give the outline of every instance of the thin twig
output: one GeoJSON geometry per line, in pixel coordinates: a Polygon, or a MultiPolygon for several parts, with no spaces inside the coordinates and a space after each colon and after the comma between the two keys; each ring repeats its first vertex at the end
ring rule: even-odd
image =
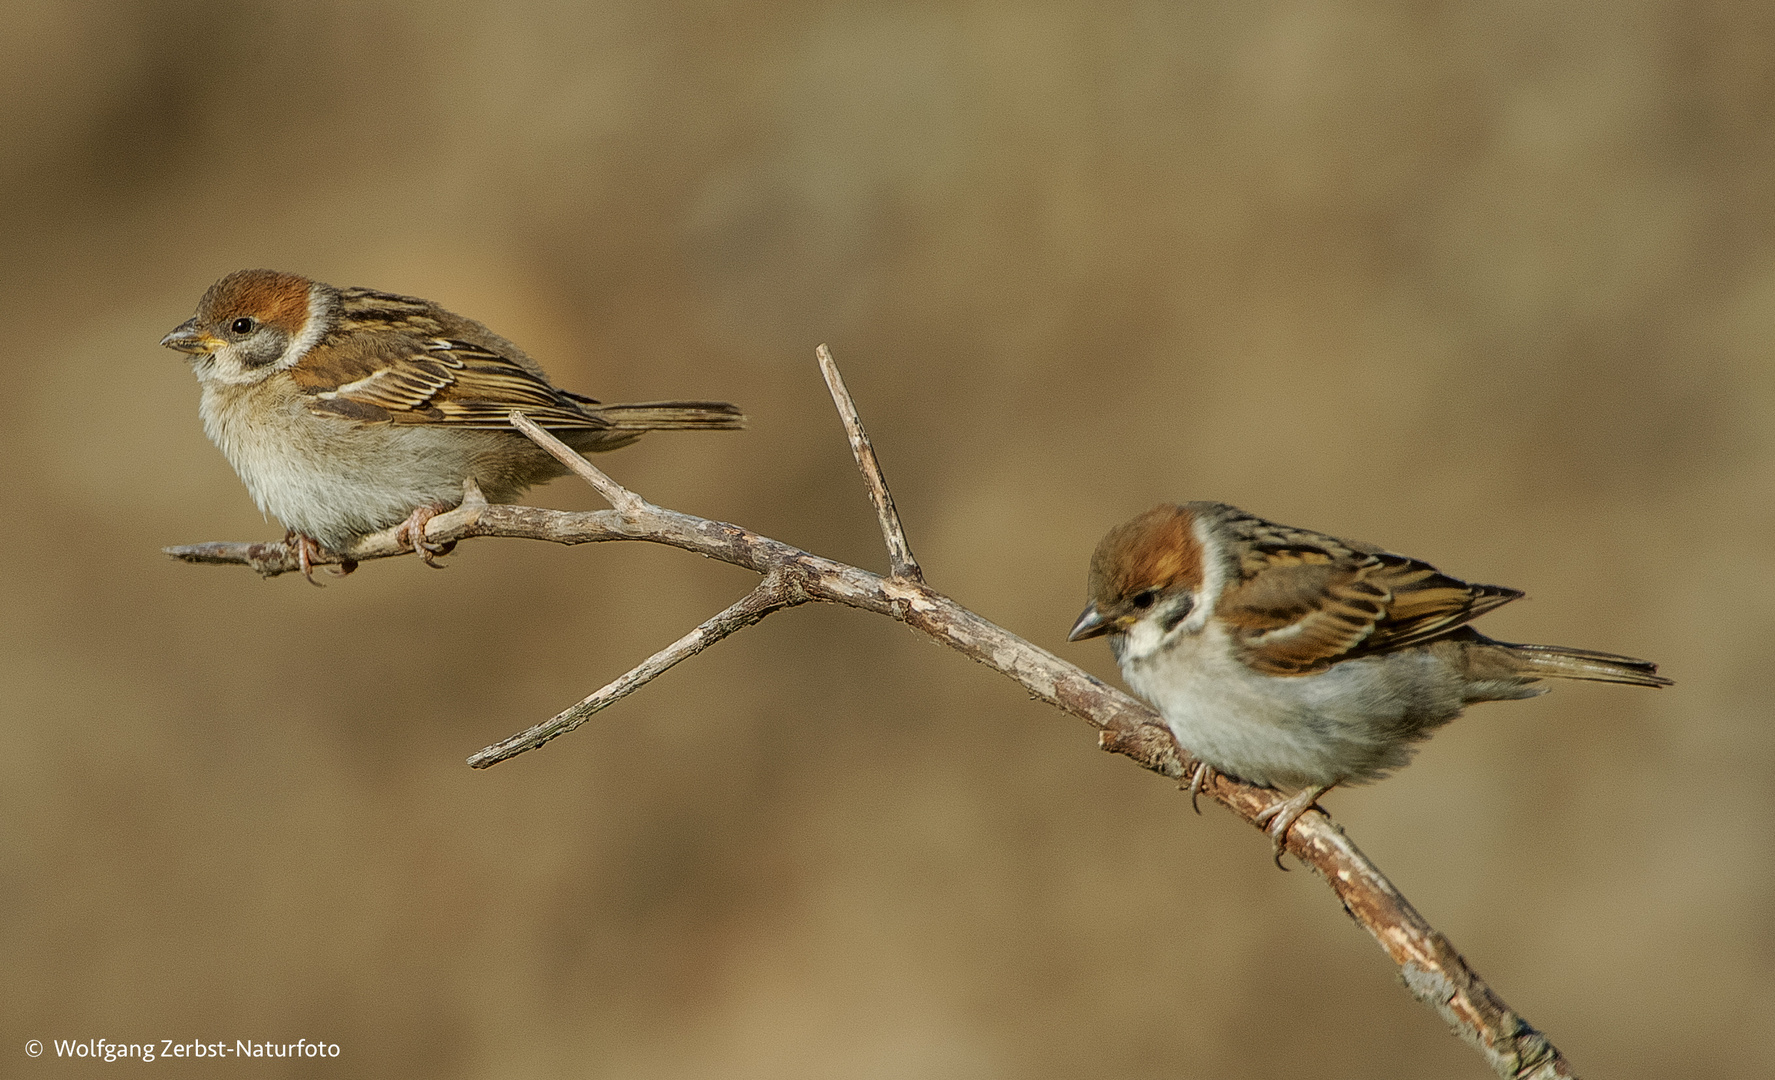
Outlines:
{"type": "Polygon", "coordinates": [[[808,600],[791,585],[787,576],[774,570],[744,597],[598,691],[549,720],[480,751],[467,759],[470,766],[483,769],[523,752],[534,749],[571,730],[666,671],[735,632],[757,622],[776,611],[808,600]]]}
{"type": "MultiPolygon", "coordinates": [[[[782,607],[810,601],[830,602],[887,615],[1014,679],[1034,696],[1085,720],[1099,730],[1099,745],[1177,781],[1189,776],[1198,763],[1182,751],[1157,714],[1145,705],[936,592],[917,579],[909,548],[904,563],[912,570],[884,577],[804,551],[736,525],[687,515],[647,503],[562,446],[584,469],[556,453],[620,509],[577,513],[504,505],[465,505],[431,520],[426,539],[438,543],[480,536],[520,537],[569,544],[635,539],[675,546],[767,575],[754,592],[607,687],[554,719],[477,753],[470,762],[481,767],[543,744],[702,648],[782,607]]],[[[1500,999],[1323,811],[1304,815],[1287,834],[1286,849],[1326,880],[1352,918],[1371,934],[1398,966],[1411,995],[1437,1011],[1459,1036],[1479,1050],[1498,1075],[1516,1080],[1552,1080],[1576,1075],[1557,1049],[1500,999]]],[[[246,564],[268,577],[298,569],[295,552],[282,543],[217,543],[165,549],[184,561],[246,564]]],[[[1202,791],[1249,822],[1282,797],[1277,792],[1214,775],[1202,791]]],[[[357,539],[345,552],[322,552],[321,563],[374,559],[410,553],[389,529],[357,539]]],[[[858,423],[852,445],[864,474],[883,489],[877,505],[886,537],[902,536],[897,517],[858,423]]],[[[824,349],[820,359],[841,412],[849,400],[824,349]]],[[[520,416],[512,420],[542,445],[561,443],[520,416]]]]}
{"type": "MultiPolygon", "coordinates": [[[[249,565],[265,579],[301,570],[297,548],[283,541],[269,542],[214,542],[166,547],[163,552],[182,561],[199,564],[249,565]]],[[[465,497],[458,507],[428,520],[423,538],[435,545],[478,535],[500,535],[496,532],[479,530],[480,519],[487,510],[507,511],[511,507],[491,507],[475,481],[471,477],[464,482],[465,497]]],[[[412,544],[400,537],[401,526],[395,526],[358,537],[340,550],[320,548],[310,556],[312,566],[342,565],[415,553],[412,544]]]]}
{"type": "Polygon", "coordinates": [[[577,452],[516,409],[509,413],[509,420],[515,427],[589,484],[617,510],[632,518],[651,506],[643,498],[619,484],[577,452]]]}
{"type": "Polygon", "coordinates": [[[846,431],[853,454],[867,486],[889,554],[891,576],[922,582],[923,574],[912,552],[880,465],[854,403],[828,347],[822,343],[816,350],[819,366],[846,431]]]}

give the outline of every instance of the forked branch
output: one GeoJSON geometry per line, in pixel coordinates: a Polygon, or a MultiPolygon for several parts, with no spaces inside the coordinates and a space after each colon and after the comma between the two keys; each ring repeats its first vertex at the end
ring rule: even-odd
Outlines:
{"type": "MultiPolygon", "coordinates": [[[[891,563],[888,577],[829,560],[745,529],[655,506],[623,487],[519,413],[512,423],[580,475],[617,509],[577,513],[487,503],[470,484],[461,507],[430,520],[425,537],[434,544],[480,536],[522,537],[568,544],[637,539],[670,545],[753,570],[764,578],[752,592],[616,680],[550,720],[479,751],[468,762],[480,769],[537,747],[577,726],[678,663],[780,609],[810,602],[830,602],[888,615],[1015,680],[1033,695],[1096,726],[1100,745],[1176,781],[1192,775],[1196,767],[1150,708],[924,585],[877,460],[830,353],[821,346],[819,362],[875,505],[891,563]]],[[[1318,811],[1302,817],[1287,836],[1287,850],[1325,879],[1352,917],[1370,933],[1400,968],[1401,978],[1414,997],[1433,1008],[1504,1077],[1541,1080],[1575,1075],[1557,1048],[1504,1003],[1327,816],[1318,811]]],[[[283,543],[214,543],[166,549],[169,555],[191,562],[246,564],[268,577],[299,569],[297,554],[283,543]]],[[[1211,775],[1201,790],[1250,823],[1279,798],[1278,792],[1211,775]]],[[[322,552],[319,564],[357,562],[411,552],[390,529],[359,538],[343,552],[322,552]]]]}

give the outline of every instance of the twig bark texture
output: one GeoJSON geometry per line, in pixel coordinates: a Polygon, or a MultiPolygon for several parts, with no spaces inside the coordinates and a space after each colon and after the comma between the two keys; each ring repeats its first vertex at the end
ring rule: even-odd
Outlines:
{"type": "MultiPolygon", "coordinates": [[[[811,602],[834,603],[887,615],[1014,679],[1033,695],[1097,727],[1100,746],[1177,781],[1191,775],[1196,766],[1149,707],[925,586],[874,453],[830,353],[821,346],[819,362],[875,506],[891,562],[888,577],[821,557],[734,525],[653,506],[518,413],[511,422],[586,480],[617,509],[578,513],[488,503],[470,483],[461,507],[430,520],[424,538],[435,544],[485,536],[528,538],[570,544],[638,539],[673,546],[756,571],[763,579],[750,593],[618,679],[549,720],[471,755],[468,764],[481,769],[542,745],[577,726],[686,658],[781,609],[811,602]]],[[[1539,1080],[1576,1075],[1552,1043],[1507,1006],[1328,817],[1319,811],[1302,817],[1287,836],[1286,849],[1325,879],[1350,914],[1394,960],[1411,995],[1434,1009],[1504,1077],[1539,1080]]],[[[168,554],[188,562],[246,564],[267,578],[300,569],[296,551],[282,542],[212,543],[166,549],[168,554]]],[[[1250,823],[1280,797],[1277,792],[1212,775],[1201,790],[1250,823]]],[[[412,552],[390,529],[360,538],[344,552],[323,552],[319,563],[359,562],[412,552]]]]}

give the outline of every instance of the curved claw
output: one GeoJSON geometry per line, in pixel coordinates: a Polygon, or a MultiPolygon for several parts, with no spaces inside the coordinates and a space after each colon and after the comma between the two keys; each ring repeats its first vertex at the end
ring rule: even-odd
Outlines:
{"type": "Polygon", "coordinates": [[[1187,789],[1190,795],[1192,807],[1199,816],[1201,813],[1198,801],[1198,797],[1206,780],[1215,771],[1205,762],[1199,762],[1193,773],[1191,781],[1187,789]]]}
{"type": "Polygon", "coordinates": [[[437,556],[448,554],[455,546],[455,540],[433,545],[425,539],[425,529],[430,520],[446,510],[444,506],[434,504],[416,508],[402,524],[396,534],[397,543],[413,548],[426,565],[434,569],[444,569],[435,560],[437,556]]]}
{"type": "Polygon", "coordinates": [[[316,587],[324,588],[324,584],[315,580],[313,574],[315,562],[320,556],[320,546],[314,538],[287,529],[285,543],[294,546],[300,570],[308,582],[316,587]]]}
{"type": "Polygon", "coordinates": [[[1336,785],[1318,785],[1304,789],[1287,799],[1274,804],[1259,813],[1254,819],[1255,823],[1262,825],[1269,823],[1267,830],[1272,838],[1275,861],[1279,869],[1288,870],[1281,860],[1288,832],[1305,813],[1315,808],[1317,800],[1336,785]]]}

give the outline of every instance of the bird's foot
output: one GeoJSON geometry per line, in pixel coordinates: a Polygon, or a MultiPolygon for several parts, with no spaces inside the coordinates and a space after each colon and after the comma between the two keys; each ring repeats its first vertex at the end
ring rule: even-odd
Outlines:
{"type": "Polygon", "coordinates": [[[402,524],[396,534],[396,542],[412,548],[418,553],[425,564],[435,569],[444,568],[434,558],[450,553],[455,548],[455,540],[433,545],[425,539],[425,529],[430,520],[449,509],[441,504],[431,504],[416,508],[402,524]]]}
{"type": "MultiPolygon", "coordinates": [[[[313,577],[314,566],[322,554],[320,544],[314,538],[291,529],[286,531],[285,544],[295,549],[300,570],[309,583],[318,587],[325,587],[313,577]]],[[[334,576],[341,577],[346,576],[356,569],[357,564],[354,560],[344,559],[338,568],[329,570],[334,576]]]]}
{"type": "Polygon", "coordinates": [[[1193,773],[1187,789],[1190,795],[1192,807],[1199,816],[1201,813],[1198,802],[1198,797],[1206,781],[1216,774],[1212,767],[1205,762],[1199,762],[1193,773]]]}
{"type": "Polygon", "coordinates": [[[1286,799],[1272,805],[1259,813],[1254,820],[1259,826],[1269,823],[1267,829],[1273,841],[1274,856],[1278,868],[1288,870],[1281,861],[1288,833],[1297,821],[1307,812],[1315,808],[1317,800],[1336,785],[1316,785],[1305,789],[1286,799]]]}

